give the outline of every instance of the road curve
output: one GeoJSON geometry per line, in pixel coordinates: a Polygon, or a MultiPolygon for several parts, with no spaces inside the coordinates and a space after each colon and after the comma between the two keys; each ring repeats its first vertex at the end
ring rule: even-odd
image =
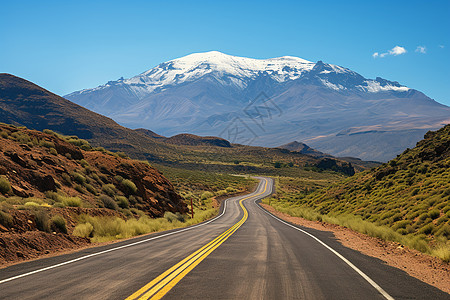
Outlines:
{"type": "Polygon", "coordinates": [[[144,236],[106,246],[92,248],[70,254],[23,263],[0,270],[0,299],[124,299],[135,294],[137,299],[153,288],[163,292],[163,299],[408,299],[449,299],[450,295],[407,275],[404,271],[388,266],[381,261],[344,247],[329,233],[292,225],[275,218],[257,204],[258,200],[270,195],[273,185],[272,179],[260,178],[260,183],[256,191],[249,195],[227,199],[219,216],[211,221],[188,228],[144,236]],[[158,286],[151,282],[161,280],[158,286]]]}

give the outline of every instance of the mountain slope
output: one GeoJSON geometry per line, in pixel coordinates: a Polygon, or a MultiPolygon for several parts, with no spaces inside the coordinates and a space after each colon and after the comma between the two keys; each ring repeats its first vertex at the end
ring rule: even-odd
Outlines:
{"type": "MultiPolygon", "coordinates": [[[[95,146],[101,146],[114,151],[125,151],[134,157],[143,159],[147,157],[148,149],[152,149],[153,153],[172,154],[171,150],[165,145],[157,142],[145,134],[121,126],[111,119],[80,106],[50,92],[24,79],[8,74],[0,74],[0,122],[19,125],[38,130],[49,129],[67,135],[75,135],[80,138],[89,140],[95,146]]],[[[152,155],[148,155],[149,160],[152,155]]]]}
{"type": "Polygon", "coordinates": [[[403,241],[408,245],[424,252],[431,252],[430,248],[435,248],[433,253],[445,260],[450,261],[450,124],[434,132],[428,132],[422,140],[412,149],[408,149],[396,158],[372,170],[359,173],[345,180],[326,189],[295,198],[298,205],[312,208],[323,215],[334,217],[352,214],[377,225],[389,227],[396,232],[392,234],[385,233],[384,238],[397,241],[403,241]]]}
{"type": "Polygon", "coordinates": [[[168,137],[188,131],[193,134],[219,136],[235,143],[274,147],[295,140],[301,141],[322,152],[338,156],[352,156],[370,160],[385,161],[394,157],[406,147],[412,147],[428,130],[439,128],[450,122],[450,108],[436,102],[420,92],[381,78],[367,79],[352,70],[320,61],[316,63],[293,57],[284,57],[262,60],[232,56],[214,51],[194,54],[166,62],[130,79],[120,79],[95,88],[72,93],[64,97],[92,110],[107,115],[127,127],[136,128],[140,127],[149,128],[168,137]]]}
{"type": "Polygon", "coordinates": [[[166,138],[148,130],[132,130],[121,126],[110,119],[92,112],[23,79],[7,74],[0,74],[0,122],[12,123],[26,126],[33,129],[50,129],[66,135],[81,135],[89,140],[95,146],[103,146],[107,149],[114,151],[122,151],[134,158],[143,159],[168,166],[198,170],[236,173],[237,172],[251,172],[261,174],[280,174],[280,172],[299,172],[306,166],[319,168],[321,170],[332,170],[351,175],[355,172],[351,164],[333,158],[324,162],[320,159],[298,153],[292,153],[286,150],[231,144],[226,140],[214,137],[201,137],[193,135],[182,135],[166,138]],[[282,169],[274,167],[275,163],[278,166],[296,166],[291,169],[282,169]]]}

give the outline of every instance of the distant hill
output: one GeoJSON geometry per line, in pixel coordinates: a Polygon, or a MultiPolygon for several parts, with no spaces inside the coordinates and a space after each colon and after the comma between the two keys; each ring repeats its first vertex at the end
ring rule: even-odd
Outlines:
{"type": "Polygon", "coordinates": [[[410,246],[425,252],[430,252],[427,243],[431,247],[444,247],[435,255],[450,261],[450,124],[434,132],[430,131],[425,136],[413,149],[408,149],[394,159],[369,171],[359,173],[322,191],[318,191],[298,199],[300,205],[305,205],[315,209],[324,214],[353,214],[378,225],[388,226],[400,235],[404,236],[410,246]]]}
{"type": "Polygon", "coordinates": [[[148,129],[140,128],[136,129],[133,130],[136,132],[138,132],[155,139],[167,139],[167,138],[152,131],[148,129]]]}
{"type": "Polygon", "coordinates": [[[286,149],[288,150],[298,152],[304,154],[320,157],[328,156],[330,156],[319,151],[314,149],[303,143],[297,141],[293,141],[293,142],[276,147],[279,148],[286,149]]]}
{"type": "Polygon", "coordinates": [[[124,151],[136,158],[145,159],[157,159],[156,155],[148,154],[150,148],[153,153],[161,153],[168,156],[173,152],[164,144],[158,143],[146,133],[132,130],[119,125],[111,119],[91,111],[44,89],[24,79],[8,74],[2,73],[0,77],[0,122],[19,125],[38,130],[49,129],[67,135],[75,135],[80,138],[89,140],[95,146],[101,146],[114,151],[124,151]]]}
{"type": "Polygon", "coordinates": [[[164,136],[158,134],[152,131],[147,129],[140,128],[133,131],[145,134],[145,135],[163,142],[169,144],[177,145],[194,146],[208,146],[227,147],[231,147],[231,143],[228,141],[222,138],[210,136],[206,136],[204,137],[186,133],[176,135],[168,138],[164,136]]]}
{"type": "Polygon", "coordinates": [[[206,146],[227,147],[231,147],[230,142],[222,138],[209,136],[203,137],[198,136],[191,134],[179,134],[166,139],[165,142],[171,144],[177,145],[200,146],[206,146]]]}

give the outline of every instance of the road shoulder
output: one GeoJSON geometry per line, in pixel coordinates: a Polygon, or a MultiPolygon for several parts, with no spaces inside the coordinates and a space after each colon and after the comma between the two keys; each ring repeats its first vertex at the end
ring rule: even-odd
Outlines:
{"type": "Polygon", "coordinates": [[[416,250],[406,248],[399,244],[394,242],[384,241],[380,239],[368,236],[344,227],[338,225],[325,223],[316,221],[311,221],[297,217],[293,217],[287,214],[277,211],[273,207],[266,204],[260,203],[262,207],[274,215],[290,223],[318,230],[332,232],[335,236],[344,246],[360,252],[366,255],[380,259],[390,266],[403,270],[411,276],[416,278],[445,292],[450,294],[450,264],[443,262],[437,258],[422,253],[416,250]]]}

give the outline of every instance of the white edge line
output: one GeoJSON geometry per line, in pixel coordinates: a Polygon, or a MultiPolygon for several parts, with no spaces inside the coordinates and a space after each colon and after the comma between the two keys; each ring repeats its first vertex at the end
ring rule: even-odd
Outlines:
{"type": "Polygon", "coordinates": [[[337,256],[348,265],[362,277],[371,285],[382,295],[389,300],[393,300],[395,299],[391,296],[384,290],[373,280],[347,259],[335,250],[322,241],[318,238],[311,234],[303,230],[284,221],[270,213],[256,203],[259,199],[253,201],[263,212],[284,224],[297,230],[309,236],[318,242],[337,256]]]}
{"type": "MultiPolygon", "coordinates": [[[[57,264],[22,274],[1,280],[0,279],[0,284],[31,275],[48,270],[52,269],[72,263],[92,257],[96,256],[117,250],[137,245],[143,243],[158,239],[190,230],[206,225],[218,219],[224,215],[227,207],[228,200],[235,198],[241,197],[241,196],[228,198],[224,202],[224,208],[222,213],[214,218],[210,220],[200,224],[195,225],[182,229],[154,237],[128,244],[106,250],[94,253],[87,255],[74,259],[57,264]]],[[[258,190],[260,186],[258,184],[258,188],[252,193],[248,195],[243,195],[242,197],[248,197],[255,196],[251,194],[258,194],[258,190]]]]}

